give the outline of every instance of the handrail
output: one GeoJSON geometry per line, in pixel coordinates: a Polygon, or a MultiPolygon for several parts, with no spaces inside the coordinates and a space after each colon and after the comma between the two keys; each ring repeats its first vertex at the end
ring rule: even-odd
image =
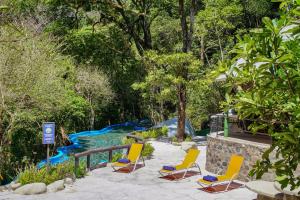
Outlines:
{"type": "MultiPolygon", "coordinates": [[[[87,157],[86,166],[86,168],[89,172],[91,169],[91,160],[90,158],[92,154],[98,153],[109,152],[109,157],[108,162],[111,162],[113,153],[114,150],[127,149],[127,153],[128,153],[131,145],[118,145],[120,146],[115,146],[103,148],[99,148],[93,149],[78,153],[74,154],[75,160],[75,175],[79,166],[79,158],[82,157],[87,157]]],[[[130,134],[129,134],[125,137],[129,138],[133,138],[135,141],[136,142],[140,143],[144,143],[144,142],[143,138],[130,134]]]]}
{"type": "Polygon", "coordinates": [[[130,134],[126,135],[126,136],[128,139],[131,138],[135,140],[137,142],[139,142],[144,143],[144,139],[140,137],[130,134]]]}
{"type": "Polygon", "coordinates": [[[99,153],[104,152],[109,152],[109,157],[108,162],[111,162],[112,160],[113,150],[127,149],[127,153],[129,150],[131,145],[122,145],[118,146],[114,146],[105,148],[99,148],[86,151],[79,153],[74,154],[75,160],[75,175],[79,166],[79,158],[82,157],[86,156],[87,158],[87,163],[86,168],[89,172],[91,169],[91,165],[90,158],[91,154],[99,153]]]}
{"type": "Polygon", "coordinates": [[[99,148],[88,150],[83,152],[77,153],[73,156],[76,158],[78,158],[92,154],[104,152],[115,150],[123,149],[128,148],[131,146],[129,145],[121,145],[119,146],[115,146],[103,148],[99,148]]]}

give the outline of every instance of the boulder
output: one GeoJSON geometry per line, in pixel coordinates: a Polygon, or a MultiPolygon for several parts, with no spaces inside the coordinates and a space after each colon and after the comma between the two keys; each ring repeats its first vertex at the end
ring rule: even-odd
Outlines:
{"type": "Polygon", "coordinates": [[[64,184],[69,185],[74,183],[72,182],[74,182],[72,178],[65,178],[64,180],[64,184]]]}
{"type": "Polygon", "coordinates": [[[283,198],[283,194],[274,187],[274,182],[265,181],[259,180],[255,180],[257,181],[251,181],[245,184],[247,185],[244,186],[250,190],[258,194],[258,198],[256,198],[260,200],[267,199],[275,199],[282,200],[283,198]]]}
{"type": "Polygon", "coordinates": [[[10,185],[10,186],[12,190],[16,190],[18,188],[22,186],[22,184],[20,183],[13,183],[11,184],[10,185]]]}
{"type": "Polygon", "coordinates": [[[56,181],[52,183],[47,186],[47,191],[50,192],[56,192],[64,189],[65,185],[64,187],[64,180],[59,180],[57,181],[56,181]]]}
{"type": "Polygon", "coordinates": [[[291,190],[291,185],[287,185],[287,187],[282,189],[281,190],[281,185],[277,182],[275,182],[274,185],[275,188],[280,191],[286,195],[298,197],[300,197],[300,187],[297,188],[293,190],[291,190]]]}
{"type": "Polygon", "coordinates": [[[188,150],[192,148],[197,149],[197,145],[196,142],[182,142],[181,145],[181,149],[182,149],[187,152],[188,150]]]}
{"type": "Polygon", "coordinates": [[[40,194],[45,193],[47,190],[46,184],[44,183],[33,183],[31,184],[27,184],[20,187],[15,190],[14,193],[23,195],[27,195],[40,194]]]}
{"type": "Polygon", "coordinates": [[[3,192],[7,190],[6,186],[0,186],[0,192],[3,192]]]}

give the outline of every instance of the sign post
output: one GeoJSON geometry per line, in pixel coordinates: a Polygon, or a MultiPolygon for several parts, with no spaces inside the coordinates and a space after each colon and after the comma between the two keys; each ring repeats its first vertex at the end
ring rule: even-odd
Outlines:
{"type": "Polygon", "coordinates": [[[55,123],[53,122],[46,122],[44,123],[43,124],[43,144],[46,144],[47,146],[47,168],[49,171],[49,163],[50,165],[49,154],[50,150],[49,148],[49,144],[54,144],[55,142],[55,123]]]}

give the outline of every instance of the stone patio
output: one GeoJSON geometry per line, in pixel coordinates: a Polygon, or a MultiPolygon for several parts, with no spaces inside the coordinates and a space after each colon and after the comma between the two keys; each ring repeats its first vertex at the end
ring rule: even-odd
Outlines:
{"type": "MultiPolygon", "coordinates": [[[[14,199],[19,200],[29,200],[33,199],[38,200],[42,199],[45,200],[83,200],[87,199],[100,200],[141,200],[152,200],[156,199],[163,200],[186,200],[190,199],[201,200],[252,200],[256,198],[256,194],[245,188],[236,189],[229,192],[215,194],[211,194],[198,190],[199,186],[195,181],[202,176],[198,175],[179,181],[170,181],[159,178],[158,170],[160,169],[162,165],[171,164],[175,164],[179,162],[183,159],[185,152],[180,147],[165,143],[152,141],[155,151],[152,159],[146,161],[146,166],[137,170],[131,174],[113,172],[110,167],[103,168],[92,171],[89,176],[82,179],[78,179],[72,186],[68,186],[65,190],[54,193],[49,193],[32,196],[25,196],[14,194],[11,192],[0,192],[0,199],[10,200],[14,199]]],[[[198,146],[201,151],[197,162],[200,164],[203,174],[206,174],[205,168],[206,146],[198,146]]]]}

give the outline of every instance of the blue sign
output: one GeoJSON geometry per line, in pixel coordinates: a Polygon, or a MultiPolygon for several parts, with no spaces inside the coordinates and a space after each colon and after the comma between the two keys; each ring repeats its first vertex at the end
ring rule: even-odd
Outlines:
{"type": "Polygon", "coordinates": [[[45,122],[47,123],[43,123],[43,144],[54,144],[55,142],[55,123],[53,122],[45,122]]]}

